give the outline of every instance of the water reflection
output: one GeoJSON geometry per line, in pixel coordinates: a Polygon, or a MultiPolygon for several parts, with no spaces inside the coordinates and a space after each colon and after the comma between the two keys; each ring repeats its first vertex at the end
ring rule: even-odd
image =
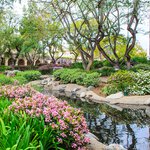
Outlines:
{"type": "Polygon", "coordinates": [[[74,107],[81,108],[84,112],[85,118],[86,116],[88,126],[91,132],[97,136],[102,143],[110,144],[113,143],[117,143],[122,145],[129,150],[150,150],[150,127],[149,129],[150,123],[150,118],[146,115],[145,110],[145,109],[136,110],[128,109],[124,109],[120,111],[105,104],[89,104],[85,102],[84,103],[80,101],[76,100],[68,100],[69,103],[74,107]]]}

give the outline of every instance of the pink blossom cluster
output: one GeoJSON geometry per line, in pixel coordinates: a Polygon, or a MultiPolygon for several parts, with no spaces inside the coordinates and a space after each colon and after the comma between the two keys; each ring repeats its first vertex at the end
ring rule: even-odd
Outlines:
{"type": "Polygon", "coordinates": [[[72,107],[65,101],[58,100],[57,98],[53,97],[49,97],[44,95],[40,93],[36,93],[30,97],[19,98],[17,98],[21,96],[16,96],[16,98],[10,107],[9,107],[13,112],[18,113],[21,111],[25,111],[29,116],[34,117],[32,118],[37,117],[44,116],[45,122],[46,125],[50,125],[56,133],[56,135],[57,141],[63,144],[67,145],[67,143],[69,143],[68,147],[69,146],[73,149],[81,150],[85,149],[84,146],[85,145],[89,142],[89,138],[85,137],[85,134],[88,133],[88,130],[85,118],[83,117],[83,113],[78,109],[72,107]]]}
{"type": "Polygon", "coordinates": [[[34,94],[38,92],[36,91],[32,88],[29,86],[18,86],[6,85],[8,86],[4,86],[0,87],[0,96],[5,96],[9,98],[23,98],[27,96],[29,97],[30,95],[30,97],[34,94]]]}

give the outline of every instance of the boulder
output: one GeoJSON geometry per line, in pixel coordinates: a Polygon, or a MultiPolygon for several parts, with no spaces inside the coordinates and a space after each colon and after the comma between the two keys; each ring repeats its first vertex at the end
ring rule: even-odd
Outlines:
{"type": "Polygon", "coordinates": [[[94,87],[93,86],[89,86],[87,89],[88,91],[89,89],[89,91],[94,89],[94,87]]]}
{"type": "Polygon", "coordinates": [[[107,102],[104,97],[102,97],[98,95],[92,91],[87,91],[86,94],[86,99],[90,100],[97,103],[107,102]]]}
{"type": "Polygon", "coordinates": [[[112,94],[106,97],[107,100],[116,99],[122,98],[124,96],[123,92],[119,92],[115,94],[112,94]]]}
{"type": "Polygon", "coordinates": [[[40,78],[41,80],[46,79],[50,77],[49,75],[41,75],[40,78]]]}
{"type": "Polygon", "coordinates": [[[86,95],[85,91],[84,93],[83,91],[80,95],[80,98],[84,98],[86,95]]]}
{"type": "Polygon", "coordinates": [[[18,70],[9,70],[5,71],[5,73],[6,75],[12,77],[10,76],[14,76],[19,72],[21,71],[18,70]]]}
{"type": "Polygon", "coordinates": [[[147,107],[145,112],[150,118],[150,107],[148,109],[147,107]]]}
{"type": "Polygon", "coordinates": [[[121,104],[136,105],[150,105],[150,95],[145,95],[147,96],[125,96],[119,99],[115,99],[109,100],[110,104],[121,104]]]}
{"type": "Polygon", "coordinates": [[[111,144],[105,148],[107,149],[105,150],[126,150],[122,145],[116,144],[111,144]]]}

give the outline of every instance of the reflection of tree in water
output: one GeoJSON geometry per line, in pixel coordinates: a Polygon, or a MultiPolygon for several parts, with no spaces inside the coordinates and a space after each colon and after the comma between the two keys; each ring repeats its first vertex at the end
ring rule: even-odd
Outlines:
{"type": "Polygon", "coordinates": [[[127,134],[126,142],[126,148],[128,148],[128,150],[135,150],[136,148],[137,140],[135,135],[135,131],[132,129],[131,125],[135,124],[140,127],[144,127],[144,125],[150,124],[150,120],[146,114],[144,109],[139,110],[123,109],[123,111],[120,111],[105,104],[89,104],[84,102],[84,103],[80,101],[69,101],[70,105],[72,105],[74,107],[80,108],[84,111],[90,131],[96,135],[102,143],[110,144],[112,143],[116,143],[120,144],[122,143],[121,138],[124,135],[122,134],[127,134]]]}

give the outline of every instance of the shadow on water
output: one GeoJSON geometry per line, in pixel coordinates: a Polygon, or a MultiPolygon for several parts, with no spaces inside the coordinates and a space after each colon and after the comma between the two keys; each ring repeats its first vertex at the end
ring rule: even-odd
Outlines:
{"type": "Polygon", "coordinates": [[[100,142],[107,144],[111,144],[114,143],[123,145],[126,149],[131,150],[150,150],[150,117],[146,114],[146,110],[145,108],[137,109],[133,109],[126,108],[119,110],[106,104],[89,104],[89,103],[74,99],[75,100],[71,100],[67,98],[61,97],[62,98],[58,97],[63,100],[67,100],[70,105],[74,107],[79,108],[84,112],[84,115],[87,121],[88,126],[90,131],[98,137],[100,142]]]}
{"type": "Polygon", "coordinates": [[[87,121],[88,126],[91,132],[96,135],[99,139],[100,142],[107,144],[117,143],[122,145],[129,150],[150,150],[150,119],[145,112],[145,109],[136,110],[128,109],[124,109],[121,111],[114,108],[106,104],[90,104],[86,102],[82,102],[79,100],[67,100],[70,105],[74,107],[79,108],[83,111],[87,121]]]}

